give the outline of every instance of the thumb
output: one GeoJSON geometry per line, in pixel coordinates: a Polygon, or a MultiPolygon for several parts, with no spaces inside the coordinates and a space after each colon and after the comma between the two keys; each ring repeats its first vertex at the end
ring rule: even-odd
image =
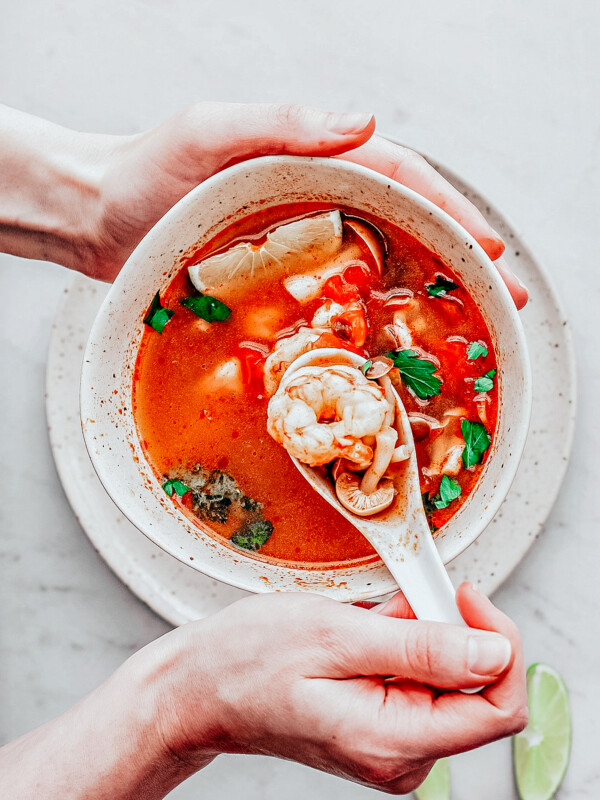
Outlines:
{"type": "Polygon", "coordinates": [[[197,180],[202,180],[227,166],[237,162],[262,155],[279,154],[332,156],[357,147],[371,138],[375,128],[375,119],[371,113],[336,113],[302,105],[215,103],[200,103],[186,109],[163,125],[166,143],[175,137],[183,144],[183,150],[197,166],[197,180]]]}
{"type": "Polygon", "coordinates": [[[512,654],[511,642],[505,636],[493,632],[433,622],[388,617],[359,609],[354,609],[353,631],[344,638],[348,644],[338,661],[338,667],[347,675],[369,675],[392,676],[415,681],[446,689],[469,688],[493,682],[508,667],[512,654]]]}

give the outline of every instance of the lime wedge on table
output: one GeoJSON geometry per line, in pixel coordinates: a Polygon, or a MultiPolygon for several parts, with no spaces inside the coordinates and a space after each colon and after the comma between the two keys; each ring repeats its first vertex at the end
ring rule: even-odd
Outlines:
{"type": "Polygon", "coordinates": [[[557,790],[565,774],[569,760],[571,747],[571,720],[568,694],[566,686],[559,674],[549,666],[540,663],[531,665],[527,672],[527,688],[530,719],[527,727],[513,738],[513,760],[518,791],[522,800],[550,800],[557,790]]]}
{"type": "Polygon", "coordinates": [[[195,288],[202,292],[215,291],[231,280],[244,281],[259,276],[267,271],[283,275],[318,265],[332,258],[342,248],[343,226],[340,212],[335,210],[279,226],[270,232],[262,244],[256,245],[251,242],[242,242],[217,255],[211,256],[189,267],[189,276],[195,288]]]}
{"type": "Polygon", "coordinates": [[[415,792],[416,800],[449,800],[450,796],[450,771],[448,758],[442,758],[436,762],[425,780],[415,792]]]}

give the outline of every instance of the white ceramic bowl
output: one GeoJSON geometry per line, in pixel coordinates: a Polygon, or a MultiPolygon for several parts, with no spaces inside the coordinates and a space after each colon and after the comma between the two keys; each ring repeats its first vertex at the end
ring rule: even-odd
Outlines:
{"type": "Polygon", "coordinates": [[[218,231],[256,209],[299,201],[327,201],[371,212],[404,228],[433,251],[457,273],[477,303],[487,323],[498,358],[500,399],[498,427],[493,446],[478,483],[468,500],[435,539],[446,564],[473,542],[492,520],[512,483],[525,442],[531,406],[530,369],[522,325],[508,292],[489,258],[475,240],[447,214],[409,189],[366,168],[336,159],[278,156],[247,161],[214,176],[189,193],[156,224],[131,255],[108,294],[92,329],[84,358],[81,389],[82,427],[90,457],[104,487],[122,512],[155,543],[181,561],[217,579],[250,591],[289,590],[315,591],[349,602],[380,595],[396,588],[394,581],[382,562],[338,569],[299,569],[242,554],[197,528],[168,498],[146,460],[138,439],[132,411],[132,378],[138,348],[144,328],[143,318],[157,289],[165,287],[178,266],[181,253],[212,238],[218,231]]]}

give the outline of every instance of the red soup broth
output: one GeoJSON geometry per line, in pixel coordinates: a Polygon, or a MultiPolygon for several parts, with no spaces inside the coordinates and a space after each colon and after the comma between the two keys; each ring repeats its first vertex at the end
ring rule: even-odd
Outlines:
{"type": "MultiPolygon", "coordinates": [[[[325,298],[299,304],[278,281],[265,280],[238,296],[228,321],[208,324],[179,303],[185,297],[196,294],[187,274],[187,266],[240,240],[259,242],[275,225],[338,206],[307,203],[286,205],[254,212],[224,230],[209,243],[185,255],[161,298],[162,305],[176,311],[160,335],[147,325],[143,334],[134,373],[133,406],[139,437],[148,460],[161,482],[201,467],[204,474],[217,471],[233,478],[240,493],[263,505],[262,516],[274,525],[270,538],[253,557],[279,560],[307,568],[367,563],[377,559],[376,553],[355,527],[312,490],[294,466],[286,451],[268,435],[266,428],[268,398],[262,384],[262,364],[281,332],[308,323],[325,298]],[[228,387],[226,379],[216,389],[215,370],[232,356],[241,359],[244,388],[228,387]]],[[[416,351],[440,366],[435,374],[442,382],[440,395],[422,400],[401,383],[397,385],[407,411],[440,420],[447,412],[460,406],[463,418],[483,423],[492,441],[497,419],[497,387],[483,395],[474,391],[474,380],[497,367],[491,338],[479,309],[450,268],[407,232],[372,215],[338,207],[347,214],[365,219],[378,228],[386,243],[385,267],[382,277],[373,276],[368,287],[359,287],[368,322],[367,339],[361,352],[372,357],[393,349],[384,330],[394,309],[389,297],[411,298],[416,351]],[[441,275],[458,286],[444,297],[434,297],[426,290],[441,275]],[[486,344],[487,354],[468,360],[466,351],[472,341],[486,344]]],[[[446,508],[427,507],[432,530],[439,529],[457,512],[477,483],[488,449],[479,465],[461,471],[456,477],[463,493],[446,508]]],[[[226,543],[240,526],[240,517],[233,509],[227,519],[196,519],[189,491],[181,498],[174,492],[173,499],[193,521],[226,543]]],[[[434,499],[442,476],[427,476],[427,465],[432,461],[437,431],[415,443],[423,493],[434,499]]],[[[325,294],[341,302],[338,285],[325,294]]],[[[455,432],[460,437],[460,417],[456,417],[455,432]]],[[[354,236],[346,226],[344,236],[354,236]]],[[[365,246],[365,261],[371,258],[365,246]]]]}

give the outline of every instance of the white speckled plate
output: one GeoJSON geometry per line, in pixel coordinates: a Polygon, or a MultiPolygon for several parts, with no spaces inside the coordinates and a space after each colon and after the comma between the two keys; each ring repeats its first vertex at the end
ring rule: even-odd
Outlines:
{"type": "MultiPolygon", "coordinates": [[[[454,584],[466,579],[476,582],[484,592],[491,594],[519,563],[539,533],[557,495],[567,465],[573,432],[575,409],[575,365],[569,326],[547,277],[515,231],[491,204],[448,170],[435,166],[481,210],[507,242],[506,260],[528,286],[532,299],[522,314],[533,370],[533,405],[530,430],[521,465],[509,495],[487,530],[461,555],[448,566],[454,584]],[[535,491],[544,485],[544,493],[535,491]]],[[[100,555],[131,590],[166,620],[176,625],[210,614],[247,593],[209,578],[173,558],[151,542],[121,514],[103,488],[89,460],[81,432],[78,401],[82,355],[91,325],[108,287],[76,275],[58,310],[51,340],[47,368],[47,411],[50,439],[59,475],[75,514],[100,555]]]]}

